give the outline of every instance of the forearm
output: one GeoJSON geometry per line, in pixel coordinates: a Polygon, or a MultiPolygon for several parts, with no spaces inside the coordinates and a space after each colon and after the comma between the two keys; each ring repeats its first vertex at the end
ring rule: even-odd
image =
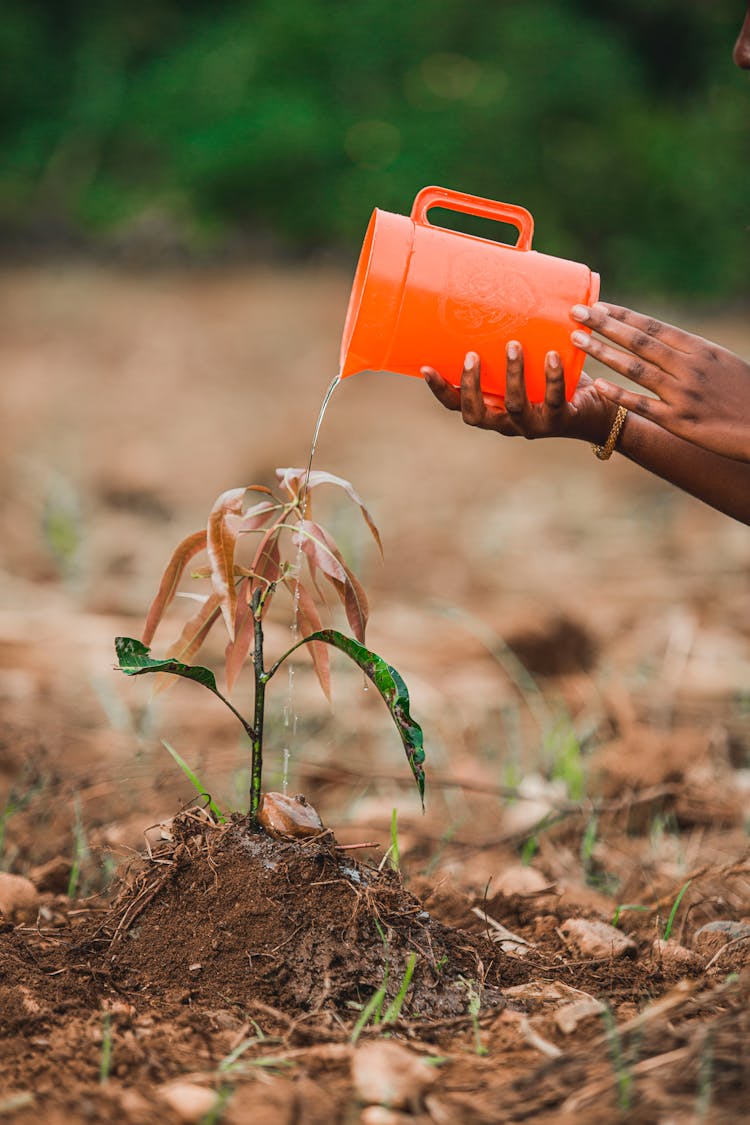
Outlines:
{"type": "Polygon", "coordinates": [[[750,525],[750,463],[730,459],[708,451],[669,433],[655,424],[629,412],[621,432],[617,447],[619,452],[633,462],[734,519],[750,525]]]}

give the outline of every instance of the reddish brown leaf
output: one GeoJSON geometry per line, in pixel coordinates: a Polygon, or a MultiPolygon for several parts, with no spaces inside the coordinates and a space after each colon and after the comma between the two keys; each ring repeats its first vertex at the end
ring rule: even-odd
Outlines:
{"type": "MultiPolygon", "coordinates": [[[[302,637],[322,629],[322,623],[313,599],[309,593],[298,580],[287,578],[284,582],[292,594],[295,610],[296,624],[302,637]]],[[[311,642],[305,647],[310,654],[319,683],[328,701],[331,701],[330,686],[330,660],[327,645],[321,642],[311,642]]]]}
{"type": "MultiPolygon", "coordinates": [[[[278,535],[262,540],[252,564],[252,574],[264,585],[269,586],[279,581],[281,573],[281,561],[278,535]]],[[[271,598],[267,595],[264,607],[264,613],[271,598]]]]}
{"type": "Polygon", "coordinates": [[[306,469],[291,468],[277,468],[275,472],[280,486],[285,489],[291,499],[295,500],[299,495],[302,480],[306,474],[306,469]]]}
{"type": "Polygon", "coordinates": [[[234,640],[229,641],[225,650],[225,676],[228,695],[230,694],[253,646],[254,636],[254,627],[253,614],[250,602],[252,585],[249,578],[244,578],[240,584],[238,590],[235,617],[234,640]]]}
{"type": "MultiPolygon", "coordinates": [[[[258,579],[267,587],[261,614],[266,614],[271,603],[273,592],[273,584],[277,582],[281,574],[280,553],[277,538],[264,539],[251,569],[238,588],[235,615],[234,639],[229,642],[225,650],[225,672],[227,689],[230,694],[253,646],[254,638],[254,628],[253,613],[250,603],[252,593],[258,579]]],[[[235,573],[242,569],[235,566],[235,573]]]]}
{"type": "MultiPolygon", "coordinates": [[[[343,489],[354,503],[359,507],[363,517],[379,549],[382,557],[383,553],[382,544],[378,528],[364,502],[351,483],[345,479],[330,473],[316,470],[310,471],[309,476],[306,469],[287,468],[275,470],[280,485],[286,489],[292,499],[296,499],[303,487],[306,495],[322,484],[333,484],[343,489]],[[307,476],[307,485],[303,485],[307,476]]],[[[309,517],[309,510],[306,504],[305,516],[309,517]]]]}
{"type": "Polygon", "coordinates": [[[234,521],[235,530],[240,534],[257,530],[265,524],[274,512],[280,509],[279,503],[275,501],[262,501],[247,510],[239,519],[234,521]]]}
{"type": "Polygon", "coordinates": [[[344,606],[349,624],[355,637],[363,643],[369,610],[367,600],[363,587],[345,563],[336,545],[321,526],[309,520],[302,520],[296,527],[294,540],[301,547],[306,557],[314,580],[318,569],[331,584],[344,606]]]}
{"type": "Polygon", "coordinates": [[[207,533],[207,548],[211,570],[211,580],[214,591],[219,597],[222,614],[231,640],[234,635],[234,615],[236,604],[236,590],[234,578],[234,558],[237,541],[236,517],[242,515],[242,506],[247,491],[244,487],[229,490],[221,494],[216,501],[209,515],[207,533]]]}
{"type": "Polygon", "coordinates": [[[184,663],[190,664],[204,642],[210,630],[220,615],[220,600],[217,594],[212,594],[204,601],[196,614],[186,622],[180,635],[167,651],[164,658],[178,660],[184,663]]]}
{"type": "MultiPolygon", "coordinates": [[[[220,600],[217,594],[212,594],[205,600],[196,614],[186,622],[179,637],[168,649],[164,658],[168,660],[174,659],[190,665],[200,649],[212,627],[221,616],[220,600]]],[[[176,682],[175,678],[167,674],[157,673],[154,691],[159,692],[176,682]]]]}
{"type": "Polygon", "coordinates": [[[166,610],[174,598],[181,578],[189,561],[207,546],[207,532],[202,530],[187,537],[177,546],[163,574],[158,591],[150,607],[141,637],[142,644],[150,646],[157,627],[166,610]]]}

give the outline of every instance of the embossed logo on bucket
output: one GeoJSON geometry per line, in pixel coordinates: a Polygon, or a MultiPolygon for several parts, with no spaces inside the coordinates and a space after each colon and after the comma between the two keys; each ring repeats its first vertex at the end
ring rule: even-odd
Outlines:
{"type": "Polygon", "coordinates": [[[464,254],[455,254],[450,263],[446,277],[446,288],[439,304],[439,316],[445,327],[454,332],[476,339],[495,334],[506,329],[515,332],[524,327],[537,311],[539,301],[536,293],[519,269],[514,268],[511,254],[506,255],[502,270],[477,254],[472,246],[464,254]]]}

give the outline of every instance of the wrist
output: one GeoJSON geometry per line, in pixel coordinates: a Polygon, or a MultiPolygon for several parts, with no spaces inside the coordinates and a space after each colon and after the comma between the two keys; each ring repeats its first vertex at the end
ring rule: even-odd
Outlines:
{"type": "Polygon", "coordinates": [[[592,445],[604,445],[615,423],[617,415],[617,405],[613,403],[603,402],[596,410],[582,412],[577,420],[578,424],[574,422],[570,432],[570,436],[592,445]]]}

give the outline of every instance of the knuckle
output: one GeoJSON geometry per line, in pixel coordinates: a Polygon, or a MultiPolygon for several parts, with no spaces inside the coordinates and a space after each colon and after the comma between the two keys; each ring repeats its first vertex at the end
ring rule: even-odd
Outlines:
{"type": "Polygon", "coordinates": [[[696,423],[700,418],[702,412],[700,408],[702,403],[701,397],[696,391],[692,391],[686,394],[677,411],[679,417],[683,422],[690,423],[696,423]]]}
{"type": "Polygon", "coordinates": [[[646,373],[646,366],[640,359],[635,359],[630,361],[627,368],[627,373],[629,377],[637,381],[643,378],[646,373]]]}
{"type": "Polygon", "coordinates": [[[648,336],[655,337],[659,337],[663,330],[663,323],[656,319],[649,317],[646,323],[645,331],[648,336]]]}

